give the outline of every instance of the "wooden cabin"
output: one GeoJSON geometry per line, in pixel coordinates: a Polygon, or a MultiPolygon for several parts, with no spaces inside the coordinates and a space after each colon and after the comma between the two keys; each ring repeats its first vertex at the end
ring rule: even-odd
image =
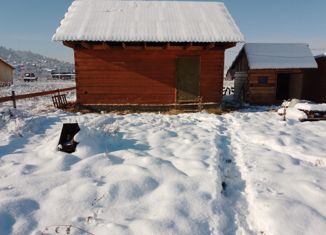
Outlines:
{"type": "Polygon", "coordinates": [[[211,2],[181,1],[114,1],[100,0],[94,1],[80,0],[73,3],[53,38],[56,41],[62,41],[64,45],[74,49],[77,92],[77,103],[84,105],[97,106],[126,106],[130,105],[143,106],[173,106],[184,104],[219,104],[222,100],[224,64],[224,53],[226,49],[235,46],[236,42],[243,41],[243,36],[223,3],[211,2]]]}
{"type": "Polygon", "coordinates": [[[0,86],[8,85],[13,83],[13,73],[14,67],[9,64],[0,58],[0,86]]]}
{"type": "Polygon", "coordinates": [[[235,79],[235,100],[242,100],[254,104],[269,104],[278,103],[288,99],[295,98],[301,99],[303,96],[303,86],[305,78],[305,73],[307,70],[316,69],[317,65],[308,45],[304,44],[264,43],[249,43],[245,44],[228,71],[228,76],[235,79]]]}
{"type": "Polygon", "coordinates": [[[305,76],[306,77],[304,85],[304,99],[305,99],[321,103],[326,103],[326,52],[325,54],[319,55],[315,57],[316,61],[318,65],[318,69],[314,70],[310,70],[306,71],[305,76]]]}

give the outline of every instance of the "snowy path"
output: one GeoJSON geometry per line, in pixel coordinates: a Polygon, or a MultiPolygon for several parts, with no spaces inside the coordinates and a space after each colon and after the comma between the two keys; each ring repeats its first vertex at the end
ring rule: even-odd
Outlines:
{"type": "Polygon", "coordinates": [[[220,125],[218,130],[219,138],[217,142],[217,146],[220,151],[219,160],[219,169],[218,169],[221,173],[222,182],[225,183],[223,192],[223,200],[222,204],[227,218],[227,224],[223,230],[223,234],[254,234],[251,230],[247,220],[248,211],[248,207],[246,199],[245,190],[245,182],[242,178],[239,168],[237,164],[238,158],[238,154],[241,154],[241,151],[236,151],[236,150],[233,144],[232,127],[233,129],[232,123],[233,124],[230,120],[222,116],[220,118],[222,125],[220,125]]]}
{"type": "Polygon", "coordinates": [[[245,193],[248,203],[248,218],[257,233],[266,234],[320,234],[326,231],[326,173],[325,169],[326,151],[326,122],[315,123],[285,122],[279,120],[276,115],[271,119],[271,113],[265,112],[245,112],[223,115],[232,127],[230,132],[233,140],[233,145],[237,158],[237,163],[243,179],[246,183],[245,193]]]}

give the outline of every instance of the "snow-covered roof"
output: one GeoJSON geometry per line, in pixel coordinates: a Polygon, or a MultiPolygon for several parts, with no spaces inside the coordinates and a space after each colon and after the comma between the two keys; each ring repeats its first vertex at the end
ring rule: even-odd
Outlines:
{"type": "Polygon", "coordinates": [[[309,111],[326,112],[326,103],[319,104],[303,103],[299,103],[295,105],[295,109],[296,108],[300,110],[309,111]]]}
{"type": "Polygon", "coordinates": [[[136,41],[159,42],[237,42],[244,41],[244,37],[235,23],[233,19],[223,3],[204,1],[140,1],[94,0],[75,0],[70,7],[52,39],[58,41],[136,41]]]}
{"type": "Polygon", "coordinates": [[[318,68],[317,64],[313,55],[307,44],[296,44],[274,43],[247,43],[244,47],[245,52],[247,56],[250,69],[278,69],[311,68],[318,68]]]}

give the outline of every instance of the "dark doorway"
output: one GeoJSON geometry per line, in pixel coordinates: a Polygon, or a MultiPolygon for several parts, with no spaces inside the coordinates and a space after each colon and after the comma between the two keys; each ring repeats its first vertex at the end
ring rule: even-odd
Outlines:
{"type": "Polygon", "coordinates": [[[198,101],[200,93],[199,91],[200,67],[200,57],[181,57],[177,58],[176,67],[176,77],[177,99],[177,103],[190,102],[194,102],[198,101]]]}
{"type": "Polygon", "coordinates": [[[291,74],[278,74],[277,77],[277,81],[276,98],[278,100],[286,100],[290,98],[289,96],[290,94],[290,82],[291,74]]]}

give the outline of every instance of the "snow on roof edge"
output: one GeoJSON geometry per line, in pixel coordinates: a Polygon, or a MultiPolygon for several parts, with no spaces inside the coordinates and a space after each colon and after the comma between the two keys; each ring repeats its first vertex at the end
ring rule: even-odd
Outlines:
{"type": "MultiPolygon", "coordinates": [[[[105,41],[128,42],[202,42],[244,42],[244,36],[241,32],[238,26],[223,2],[201,1],[203,2],[183,1],[137,1],[133,0],[123,1],[106,1],[109,2],[118,2],[124,6],[121,2],[130,2],[155,5],[159,2],[167,7],[176,7],[175,14],[179,11],[183,11],[183,13],[187,13],[186,9],[180,10],[181,8],[175,3],[182,4],[187,4],[194,3],[199,4],[203,7],[202,11],[209,11],[211,7],[204,7],[205,3],[214,4],[221,14],[212,14],[215,15],[220,15],[216,18],[221,20],[226,24],[219,24],[214,22],[215,28],[220,27],[220,25],[226,25],[229,27],[219,28],[212,33],[212,24],[208,26],[206,25],[201,27],[197,26],[197,32],[193,32],[195,27],[191,28],[192,30],[182,33],[185,35],[179,34],[178,36],[171,34],[171,32],[165,28],[159,32],[169,31],[164,35],[145,35],[147,36],[142,35],[130,36],[129,32],[125,32],[126,37],[114,37],[114,32],[110,32],[111,34],[102,31],[106,30],[101,30],[102,35],[84,35],[80,34],[81,29],[77,30],[79,33],[65,35],[60,31],[67,24],[72,21],[73,13],[76,14],[76,9],[78,4],[81,5],[86,1],[82,0],[75,0],[69,8],[59,26],[52,37],[52,41],[96,41],[101,42],[105,41]],[[203,33],[206,29],[208,33],[203,33]]],[[[175,16],[175,20],[179,20],[181,19],[175,16]]],[[[187,19],[196,18],[194,17],[188,17],[187,19]]],[[[169,20],[168,16],[164,16],[169,20]]],[[[173,30],[177,32],[181,30],[173,30]]],[[[130,31],[129,29],[124,31],[130,31]]],[[[79,6],[80,8],[84,6],[79,6]]]]}
{"type": "Polygon", "coordinates": [[[68,18],[69,14],[69,13],[73,8],[77,1],[75,0],[73,0],[72,4],[69,6],[67,11],[64,15],[63,19],[60,22],[60,23],[55,32],[53,35],[51,40],[54,41],[60,41],[62,40],[57,40],[55,39],[56,35],[57,34],[65,19],[68,18]]]}

